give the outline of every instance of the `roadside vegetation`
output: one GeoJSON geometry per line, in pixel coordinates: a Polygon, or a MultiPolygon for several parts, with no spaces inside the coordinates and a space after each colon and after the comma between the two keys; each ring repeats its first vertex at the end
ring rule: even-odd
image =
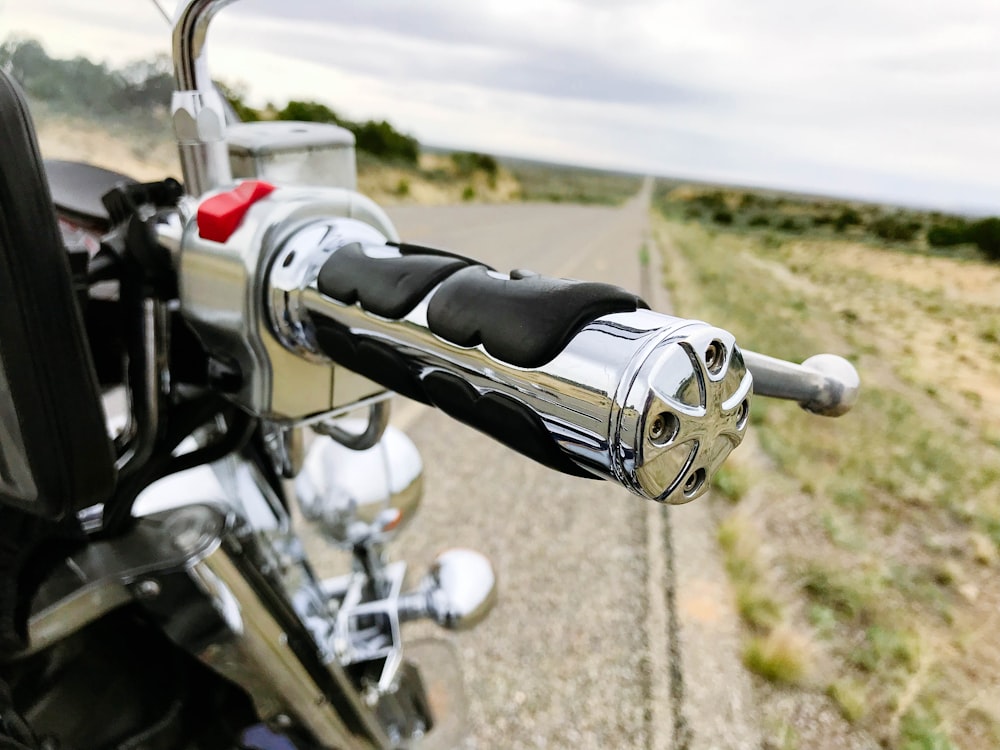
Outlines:
{"type": "Polygon", "coordinates": [[[521,199],[528,201],[589,204],[617,205],[634,196],[639,190],[643,179],[640,175],[507,158],[502,158],[501,162],[515,177],[521,185],[521,199]]]}
{"type": "Polygon", "coordinates": [[[778,241],[798,236],[858,241],[913,253],[924,253],[939,256],[1000,261],[1000,217],[971,218],[934,211],[927,211],[774,192],[705,187],[662,185],[659,191],[660,209],[669,217],[718,229],[753,233],[771,241],[778,241]]]}
{"type": "Polygon", "coordinates": [[[791,403],[754,399],[751,434],[736,454],[737,468],[717,481],[720,543],[746,630],[745,664],[759,676],[765,711],[774,725],[791,726],[805,747],[828,746],[811,735],[805,707],[825,702],[842,717],[841,733],[864,732],[889,749],[1000,747],[1000,645],[995,636],[1000,615],[1000,294],[1000,267],[990,262],[990,222],[882,207],[708,188],[667,186],[657,192],[654,228],[677,313],[708,320],[732,331],[744,347],[795,361],[824,350],[846,355],[860,370],[864,390],[853,412],[835,421],[808,415],[791,403]],[[966,242],[943,245],[927,236],[948,223],[966,242]]]}
{"type": "MultiPolygon", "coordinates": [[[[144,180],[180,174],[169,121],[169,105],[173,84],[171,61],[164,55],[115,68],[83,58],[68,60],[51,58],[37,41],[12,36],[0,44],[0,67],[12,74],[29,96],[45,157],[88,161],[144,180]]],[[[281,120],[329,123],[351,130],[356,142],[359,190],[381,203],[435,204],[476,201],[499,202],[522,200],[609,204],[620,203],[639,191],[639,176],[495,157],[481,153],[423,148],[417,139],[384,120],[350,120],[319,101],[295,100],[256,108],[248,103],[243,85],[218,83],[220,91],[242,121],[281,120]]]]}

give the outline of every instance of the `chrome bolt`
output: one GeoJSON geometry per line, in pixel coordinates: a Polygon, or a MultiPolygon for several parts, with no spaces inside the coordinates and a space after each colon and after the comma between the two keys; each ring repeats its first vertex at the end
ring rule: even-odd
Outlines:
{"type": "Polygon", "coordinates": [[[286,730],[292,727],[293,723],[291,717],[286,714],[278,714],[273,718],[271,723],[275,729],[282,730],[286,730]]]}
{"type": "Polygon", "coordinates": [[[706,472],[704,468],[699,468],[689,476],[683,488],[683,492],[687,495],[693,494],[701,487],[705,480],[706,476],[706,472]]]}
{"type": "Polygon", "coordinates": [[[725,361],[725,347],[721,342],[716,340],[709,345],[705,352],[705,359],[706,367],[711,374],[716,375],[721,371],[725,361]]]}
{"type": "Polygon", "coordinates": [[[675,437],[679,428],[679,422],[676,416],[668,412],[662,412],[653,419],[648,430],[649,439],[653,442],[659,444],[667,443],[675,437]]]}
{"type": "Polygon", "coordinates": [[[161,592],[161,586],[156,580],[150,579],[146,579],[137,583],[134,588],[136,596],[140,599],[152,599],[158,596],[161,592]]]}

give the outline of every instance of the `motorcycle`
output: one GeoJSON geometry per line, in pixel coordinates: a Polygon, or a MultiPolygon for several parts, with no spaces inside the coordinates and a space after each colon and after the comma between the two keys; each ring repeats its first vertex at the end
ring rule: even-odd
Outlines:
{"type": "Polygon", "coordinates": [[[176,90],[171,108],[184,179],[142,184],[74,162],[42,166],[26,106],[13,83],[0,77],[0,282],[0,747],[129,748],[384,748],[449,745],[421,671],[408,657],[402,625],[424,619],[450,629],[471,628],[487,616],[496,598],[496,576],[488,558],[467,548],[444,551],[414,589],[405,589],[406,563],[389,559],[388,545],[418,510],[423,487],[420,454],[406,435],[388,424],[390,392],[429,404],[558,472],[613,481],[654,502],[685,503],[698,497],[748,429],[751,394],[793,399],[814,413],[837,416],[852,407],[860,385],[852,365],[833,355],[816,355],[798,366],[744,350],[721,328],[654,312],[636,295],[606,284],[549,278],[521,270],[503,273],[464,256],[402,242],[382,208],[356,192],[353,141],[339,128],[292,123],[232,124],[208,75],[204,44],[210,20],[228,0],[184,0],[172,26],[176,90]],[[313,533],[350,556],[349,570],[321,580],[304,549],[302,535],[313,533]]]}

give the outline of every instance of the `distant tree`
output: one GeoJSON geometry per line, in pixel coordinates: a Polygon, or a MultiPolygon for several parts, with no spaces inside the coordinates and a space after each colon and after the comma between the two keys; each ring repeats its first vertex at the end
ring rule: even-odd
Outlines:
{"type": "Polygon", "coordinates": [[[908,219],[904,215],[896,214],[881,217],[869,224],[869,229],[878,237],[884,240],[899,242],[909,242],[914,239],[921,225],[908,219]]]}
{"type": "Polygon", "coordinates": [[[67,59],[50,58],[38,41],[13,37],[0,44],[0,65],[17,80],[31,97],[48,102],[60,109],[77,114],[104,116],[132,115],[166,110],[173,86],[172,66],[165,55],[130,63],[120,69],[113,69],[102,63],[95,63],[82,57],[67,59]]]}
{"type": "Polygon", "coordinates": [[[281,120],[329,123],[345,126],[346,122],[337,116],[335,112],[321,102],[309,101],[291,100],[281,109],[277,113],[277,119],[281,120]]]}
{"type": "Polygon", "coordinates": [[[358,148],[384,158],[396,159],[415,164],[419,156],[419,145],[416,139],[401,133],[393,128],[389,123],[384,121],[367,121],[352,128],[348,125],[354,132],[358,148]]]}
{"type": "Polygon", "coordinates": [[[845,207],[836,218],[834,222],[834,227],[836,231],[841,232],[845,231],[849,227],[854,226],[858,226],[862,224],[862,218],[860,214],[856,209],[849,207],[845,207]]]}
{"type": "Polygon", "coordinates": [[[158,54],[152,58],[130,62],[118,72],[123,86],[118,94],[120,108],[168,108],[175,85],[171,58],[165,54],[158,54]]]}
{"type": "Polygon", "coordinates": [[[727,209],[717,209],[712,216],[712,220],[716,223],[722,225],[730,225],[733,223],[734,217],[733,213],[727,209]]]}
{"type": "Polygon", "coordinates": [[[468,175],[476,171],[482,171],[491,176],[497,175],[499,167],[495,158],[489,155],[475,152],[455,152],[450,157],[461,175],[468,175]]]}
{"type": "Polygon", "coordinates": [[[973,242],[970,232],[969,223],[963,219],[953,218],[931,225],[927,232],[927,242],[933,247],[949,247],[973,242]]]}
{"type": "Polygon", "coordinates": [[[800,233],[804,230],[802,226],[794,217],[786,217],[777,225],[777,229],[784,232],[791,233],[800,233]]]}
{"type": "Polygon", "coordinates": [[[355,136],[357,148],[385,159],[394,159],[416,164],[419,156],[419,145],[417,140],[398,131],[386,121],[375,121],[371,120],[361,123],[353,122],[339,117],[333,110],[320,102],[292,100],[277,113],[277,119],[282,120],[317,122],[335,124],[350,130],[355,136]]]}
{"type": "Polygon", "coordinates": [[[707,209],[713,211],[727,208],[724,192],[716,190],[698,195],[693,200],[707,209]]]}

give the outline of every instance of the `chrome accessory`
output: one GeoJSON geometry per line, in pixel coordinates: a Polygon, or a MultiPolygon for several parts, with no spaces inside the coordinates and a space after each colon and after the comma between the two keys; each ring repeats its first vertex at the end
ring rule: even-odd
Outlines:
{"type": "MultiPolygon", "coordinates": [[[[378,238],[398,236],[385,213],[375,203],[359,194],[340,189],[293,188],[278,190],[251,206],[238,229],[225,244],[201,238],[193,210],[181,238],[179,283],[182,312],[213,359],[215,371],[225,375],[220,386],[234,402],[254,414],[281,423],[297,423],[380,393],[384,389],[344,368],[331,368],[328,362],[306,361],[282,348],[266,330],[263,284],[273,260],[273,249],[294,232],[324,216],[352,217],[378,238]]],[[[163,242],[177,244],[175,228],[163,226],[163,242]]],[[[272,272],[277,275],[289,270],[275,268],[272,272]]]]}
{"type": "MultiPolygon", "coordinates": [[[[423,489],[423,466],[418,450],[402,431],[390,426],[374,446],[361,450],[351,449],[329,439],[317,438],[310,448],[302,470],[296,478],[295,487],[299,504],[306,519],[316,524],[328,541],[343,548],[352,549],[373,533],[377,533],[383,541],[387,541],[410,522],[419,507],[423,489]]],[[[353,430],[363,423],[357,420],[339,420],[340,429],[353,430]]]]}
{"type": "Polygon", "coordinates": [[[416,591],[406,595],[400,602],[400,616],[404,621],[428,617],[441,626],[451,630],[464,630],[473,628],[485,619],[496,604],[497,594],[496,574],[489,559],[474,550],[464,549],[453,549],[441,553],[435,560],[429,573],[422,581],[416,591]]]}
{"type": "Polygon", "coordinates": [[[484,620],[496,603],[496,578],[492,564],[484,555],[469,549],[453,549],[440,554],[417,589],[408,593],[401,592],[407,564],[400,562],[390,563],[382,568],[381,597],[366,600],[365,592],[372,580],[361,571],[324,581],[321,586],[326,595],[342,602],[336,621],[334,645],[337,656],[345,666],[364,664],[376,665],[377,678],[369,686],[380,695],[391,693],[404,655],[399,626],[405,622],[431,618],[440,626],[453,630],[471,629],[484,620]]]}
{"type": "Polygon", "coordinates": [[[661,501],[686,502],[706,491],[707,480],[742,439],[748,420],[751,380],[731,334],[706,324],[642,310],[603,316],[585,326],[552,361],[532,370],[508,364],[489,355],[483,348],[456,346],[429,331],[426,314],[433,291],[400,321],[373,315],[358,305],[346,305],[320,294],[315,283],[320,268],[331,253],[356,242],[383,256],[394,251],[366,225],[347,219],[327,219],[308,224],[289,236],[277,252],[268,283],[267,303],[271,328],[284,348],[312,361],[327,361],[316,341],[314,317],[325,318],[348,330],[357,341],[370,340],[397,350],[418,378],[433,372],[446,372],[473,386],[479,394],[497,393],[528,408],[543,424],[556,443],[576,464],[598,475],[618,481],[637,494],[661,501]]]}

